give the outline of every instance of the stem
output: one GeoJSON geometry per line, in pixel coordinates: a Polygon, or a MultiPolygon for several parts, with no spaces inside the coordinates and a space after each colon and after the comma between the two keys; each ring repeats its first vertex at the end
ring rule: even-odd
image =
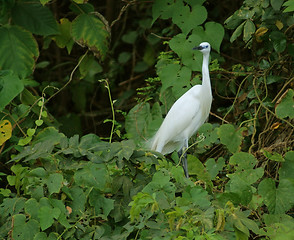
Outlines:
{"type": "Polygon", "coordinates": [[[70,77],[67,83],[63,86],[55,93],[43,104],[46,104],[48,102],[59,93],[72,81],[74,72],[75,72],[83,60],[86,56],[88,52],[88,49],[86,52],[81,58],[76,66],[75,66],[70,75],[70,77]]]}
{"type": "Polygon", "coordinates": [[[108,92],[111,108],[112,114],[112,125],[109,141],[110,144],[112,141],[112,136],[114,131],[115,121],[115,113],[112,99],[110,89],[109,84],[107,79],[102,79],[98,81],[101,82],[105,82],[106,86],[105,86],[108,92]]]}

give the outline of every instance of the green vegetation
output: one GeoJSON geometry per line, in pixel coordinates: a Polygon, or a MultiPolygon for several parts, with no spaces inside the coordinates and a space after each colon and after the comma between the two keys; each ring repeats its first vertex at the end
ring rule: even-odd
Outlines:
{"type": "Polygon", "coordinates": [[[0,238],[17,240],[110,239],[294,239],[294,221],[292,212],[294,208],[294,83],[293,0],[249,0],[239,1],[227,0],[217,4],[208,0],[107,1],[106,7],[100,1],[0,0],[0,238]],[[190,178],[186,180],[177,153],[164,156],[144,148],[147,139],[153,136],[172,104],[193,85],[201,83],[201,54],[191,49],[202,41],[209,41],[214,51],[211,55],[210,70],[214,98],[209,122],[204,124],[191,140],[188,156],[190,178]]]}

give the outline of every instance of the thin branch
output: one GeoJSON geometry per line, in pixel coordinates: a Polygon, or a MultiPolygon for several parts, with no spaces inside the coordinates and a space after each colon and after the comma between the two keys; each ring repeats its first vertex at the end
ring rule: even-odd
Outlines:
{"type": "Polygon", "coordinates": [[[66,87],[69,85],[73,78],[73,75],[83,60],[87,54],[88,53],[88,49],[86,52],[81,58],[76,66],[75,66],[70,75],[70,77],[67,83],[55,93],[50,97],[49,98],[44,104],[46,104],[54,97],[59,93],[66,87]]]}

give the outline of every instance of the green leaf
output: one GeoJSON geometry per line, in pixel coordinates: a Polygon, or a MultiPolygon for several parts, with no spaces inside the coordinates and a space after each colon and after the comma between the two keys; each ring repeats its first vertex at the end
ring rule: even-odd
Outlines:
{"type": "Polygon", "coordinates": [[[262,149],[261,152],[262,152],[264,156],[273,161],[279,162],[283,162],[285,161],[282,156],[282,155],[276,152],[271,153],[267,151],[264,149],[262,149]]]}
{"type": "Polygon", "coordinates": [[[218,132],[217,132],[219,137],[222,144],[226,145],[226,146],[231,153],[234,153],[240,150],[240,146],[242,142],[243,138],[242,133],[245,129],[243,127],[237,130],[235,130],[235,128],[233,125],[229,124],[224,124],[219,127],[218,132]]]}
{"type": "Polygon", "coordinates": [[[148,123],[152,120],[150,111],[150,107],[149,103],[140,103],[135,106],[135,107],[131,109],[126,117],[125,127],[127,134],[128,138],[134,139],[136,142],[141,141],[142,141],[147,134],[148,123]]]}
{"type": "Polygon", "coordinates": [[[25,205],[26,199],[24,198],[15,197],[13,198],[4,198],[3,202],[1,203],[0,208],[1,218],[3,219],[7,217],[8,216],[12,216],[19,213],[20,212],[22,212],[25,205]]]}
{"type": "Polygon", "coordinates": [[[293,89],[289,89],[286,95],[283,97],[281,102],[277,105],[275,110],[278,117],[280,118],[284,118],[288,117],[292,119],[293,117],[294,119],[294,91],[293,89]]]}
{"type": "MultiPolygon", "coordinates": [[[[191,198],[191,202],[195,205],[200,207],[201,208],[205,210],[206,209],[211,205],[211,202],[209,200],[210,196],[208,195],[207,191],[205,191],[202,187],[196,186],[194,187],[192,187],[189,192],[191,198]]],[[[183,193],[183,198],[187,197],[186,196],[186,192],[183,193]]]]}
{"type": "Polygon", "coordinates": [[[233,164],[238,166],[238,170],[249,169],[253,169],[258,162],[256,158],[251,154],[244,152],[237,152],[239,153],[235,153],[230,159],[230,164],[233,164]]]}
{"type": "Polygon", "coordinates": [[[71,35],[71,27],[72,25],[70,21],[66,18],[62,18],[61,20],[60,18],[60,24],[58,25],[59,29],[59,35],[57,35],[53,38],[55,41],[58,47],[62,48],[66,47],[69,54],[71,52],[74,42],[71,35]]]}
{"type": "Polygon", "coordinates": [[[159,16],[161,16],[162,19],[166,19],[170,18],[176,13],[177,9],[179,9],[183,7],[184,5],[182,1],[178,1],[174,2],[173,0],[157,0],[153,3],[152,8],[152,13],[153,19],[152,24],[156,21],[159,16]]]}
{"type": "Polygon", "coordinates": [[[55,145],[59,143],[60,143],[61,138],[65,135],[63,133],[59,133],[59,132],[56,128],[52,127],[49,127],[45,128],[37,134],[34,140],[34,144],[47,142],[48,145],[52,145],[51,144],[55,145]]]}
{"type": "Polygon", "coordinates": [[[11,69],[14,73],[19,75],[21,77],[25,77],[31,74],[35,66],[35,63],[39,55],[38,45],[36,41],[33,37],[31,33],[17,26],[0,26],[0,56],[1,54],[0,63],[0,69],[11,69]]]}
{"type": "Polygon", "coordinates": [[[33,219],[38,220],[39,203],[38,203],[36,199],[32,198],[31,198],[27,200],[25,204],[25,210],[26,214],[28,214],[32,220],[33,219]]]}
{"type": "Polygon", "coordinates": [[[37,168],[33,169],[29,172],[29,174],[30,176],[39,177],[41,178],[46,176],[47,174],[46,170],[44,168],[40,167],[37,168]]]}
{"type": "Polygon", "coordinates": [[[108,47],[109,43],[108,41],[109,37],[109,33],[106,29],[106,27],[100,19],[94,15],[86,14],[80,14],[72,23],[72,27],[71,31],[74,39],[77,43],[83,46],[87,46],[94,54],[94,55],[102,60],[104,59],[108,51],[108,47]]]}
{"type": "Polygon", "coordinates": [[[246,22],[247,21],[245,21],[241,23],[236,29],[233,33],[230,39],[230,41],[231,43],[235,41],[242,33],[244,28],[244,26],[246,22]]]}
{"type": "Polygon", "coordinates": [[[85,165],[83,169],[80,169],[75,172],[74,177],[75,182],[79,185],[83,187],[93,187],[102,190],[106,187],[106,181],[107,173],[105,165],[101,164],[97,164],[89,162],[87,165],[85,165]]]}
{"type": "Polygon", "coordinates": [[[284,213],[290,209],[293,205],[294,201],[294,182],[293,180],[285,179],[281,179],[277,188],[276,189],[276,184],[274,180],[272,179],[266,178],[259,184],[258,189],[258,193],[263,197],[265,205],[267,206],[270,213],[275,214],[280,214],[284,213]]]}
{"type": "MultiPolygon", "coordinates": [[[[247,174],[234,173],[236,174],[228,174],[228,176],[230,179],[230,181],[228,182],[226,190],[229,192],[235,193],[239,196],[240,202],[240,203],[244,205],[248,205],[250,202],[252,198],[252,194],[251,182],[247,182],[246,175],[247,174]],[[244,176],[245,174],[245,178],[244,176]]],[[[248,173],[247,176],[249,175],[248,173]]]]}
{"type": "Polygon", "coordinates": [[[223,157],[219,157],[221,158],[218,158],[217,163],[213,158],[209,158],[205,163],[206,168],[208,172],[210,175],[210,179],[214,179],[223,168],[225,165],[225,159],[223,157]]]}
{"type": "Polygon", "coordinates": [[[283,52],[286,49],[287,45],[287,40],[285,34],[279,31],[274,31],[270,33],[269,38],[273,45],[275,51],[279,53],[283,52]]]}
{"type": "Polygon", "coordinates": [[[75,186],[71,188],[70,189],[70,196],[72,200],[69,205],[72,209],[74,215],[80,215],[85,211],[85,207],[87,199],[86,194],[81,187],[75,186]]]}
{"type": "Polygon", "coordinates": [[[289,178],[290,179],[294,179],[294,151],[290,151],[285,154],[284,159],[285,160],[282,164],[281,168],[279,170],[279,179],[285,179],[289,178]]]}
{"type": "Polygon", "coordinates": [[[36,130],[32,128],[29,128],[27,131],[27,135],[30,137],[32,137],[35,133],[36,130]]]}
{"type": "Polygon", "coordinates": [[[204,33],[204,40],[210,42],[211,46],[215,51],[220,52],[220,47],[225,33],[224,28],[221,24],[214,22],[206,22],[204,26],[205,30],[204,33]]]}
{"type": "Polygon", "coordinates": [[[43,120],[39,119],[35,121],[35,123],[37,126],[41,126],[43,124],[43,120]]]}
{"type": "Polygon", "coordinates": [[[170,40],[169,44],[172,50],[176,52],[181,59],[184,65],[190,69],[194,71],[200,71],[202,64],[202,54],[198,51],[192,50],[192,48],[198,45],[204,41],[210,41],[211,47],[217,51],[219,51],[221,42],[222,42],[224,34],[224,30],[221,24],[211,22],[205,23],[204,29],[201,27],[194,28],[191,34],[187,40],[187,36],[184,34],[179,34],[175,36],[170,40]]]}
{"type": "Polygon", "coordinates": [[[36,233],[37,234],[39,231],[39,225],[38,221],[31,219],[27,220],[25,215],[21,214],[17,214],[13,216],[13,221],[12,238],[16,240],[22,240],[33,239],[36,233]]]}
{"type": "Polygon", "coordinates": [[[31,142],[32,138],[33,137],[28,137],[30,136],[23,138],[21,138],[19,139],[18,144],[20,146],[24,146],[31,142]]]}
{"type": "Polygon", "coordinates": [[[129,160],[134,151],[136,146],[133,140],[124,140],[126,141],[116,142],[112,143],[111,146],[111,151],[113,156],[117,156],[118,157],[118,161],[122,161],[122,159],[124,159],[129,160]]]}
{"type": "Polygon", "coordinates": [[[38,212],[38,216],[40,220],[40,226],[42,230],[43,231],[47,229],[52,226],[53,222],[54,224],[54,219],[58,219],[59,215],[60,217],[61,212],[59,208],[53,208],[49,206],[44,206],[40,207],[38,212]]]}
{"type": "Polygon", "coordinates": [[[136,31],[129,31],[129,32],[123,35],[122,37],[122,41],[123,41],[129,44],[134,44],[138,36],[138,32],[136,31]]]}
{"type": "Polygon", "coordinates": [[[58,233],[54,232],[51,232],[47,238],[47,234],[44,232],[40,232],[35,235],[33,240],[57,240],[58,238],[58,233]]]}
{"type": "Polygon", "coordinates": [[[190,69],[186,67],[181,67],[180,65],[176,64],[168,64],[158,71],[158,76],[160,77],[162,84],[161,93],[163,93],[167,88],[172,87],[172,90],[175,97],[177,99],[185,93],[190,87],[190,81],[192,73],[190,69]]]}
{"type": "Polygon", "coordinates": [[[294,11],[294,1],[293,0],[289,0],[287,1],[282,5],[287,7],[282,11],[285,12],[290,12],[294,11]]]}
{"type": "Polygon", "coordinates": [[[248,42],[251,38],[254,33],[255,33],[256,28],[254,24],[251,20],[247,20],[245,23],[244,28],[243,38],[244,42],[248,42]]]}
{"type": "Polygon", "coordinates": [[[187,4],[186,6],[182,6],[175,11],[172,17],[173,22],[177,25],[178,25],[184,34],[188,34],[191,30],[200,25],[205,21],[207,17],[207,12],[204,6],[198,6],[194,8],[193,7],[191,12],[190,8],[187,4]]]}
{"type": "Polygon", "coordinates": [[[40,0],[40,2],[43,6],[44,5],[50,2],[52,0],[40,0]]]}
{"type": "Polygon", "coordinates": [[[12,20],[18,25],[23,27],[31,32],[35,34],[46,36],[51,35],[58,34],[58,29],[57,24],[53,15],[50,10],[46,6],[42,6],[42,4],[36,2],[24,1],[17,1],[13,8],[11,13],[12,15],[12,20]]]}
{"type": "Polygon", "coordinates": [[[47,185],[50,196],[53,193],[59,193],[60,190],[62,186],[63,180],[63,175],[62,175],[58,173],[53,173],[49,175],[49,176],[45,181],[46,185],[47,185]]]}
{"type": "Polygon", "coordinates": [[[204,137],[203,141],[201,141],[197,144],[197,148],[207,148],[211,146],[213,144],[217,142],[218,138],[217,132],[217,128],[214,128],[212,124],[208,123],[204,123],[199,129],[198,131],[197,131],[199,135],[202,135],[202,133],[204,137]]]}
{"type": "MultiPolygon", "coordinates": [[[[0,71],[0,111],[2,111],[5,107],[7,105],[19,94],[21,93],[24,87],[22,82],[17,75],[13,74],[13,72],[11,71],[0,71]]],[[[0,61],[1,63],[1,58],[0,61]]]]}
{"type": "Polygon", "coordinates": [[[90,195],[89,196],[89,204],[95,208],[95,214],[97,215],[102,213],[101,210],[103,211],[103,214],[106,220],[110,212],[110,211],[114,209],[114,201],[115,200],[106,198],[98,191],[91,191],[90,195]]]}
{"type": "Polygon", "coordinates": [[[209,173],[200,160],[195,156],[188,154],[187,156],[188,166],[188,170],[191,175],[195,174],[199,180],[205,181],[208,186],[212,186],[211,177],[209,173]]]}
{"type": "Polygon", "coordinates": [[[279,11],[284,1],[285,0],[271,0],[270,3],[271,1],[271,5],[275,11],[279,11]]]}

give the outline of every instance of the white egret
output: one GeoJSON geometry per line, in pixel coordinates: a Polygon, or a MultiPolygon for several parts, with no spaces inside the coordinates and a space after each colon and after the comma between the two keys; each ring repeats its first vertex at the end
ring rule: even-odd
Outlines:
{"type": "MultiPolygon", "coordinates": [[[[164,155],[173,152],[174,150],[178,151],[185,152],[188,147],[188,140],[199,128],[205,122],[209,115],[212,101],[212,93],[208,66],[209,64],[209,57],[211,48],[209,43],[203,42],[197,47],[193,48],[203,53],[202,74],[202,84],[194,86],[179,98],[173,105],[166,116],[159,129],[151,141],[151,150],[159,152],[164,155]]],[[[189,178],[187,160],[186,156],[183,157],[182,163],[186,178],[189,178]]]]}

